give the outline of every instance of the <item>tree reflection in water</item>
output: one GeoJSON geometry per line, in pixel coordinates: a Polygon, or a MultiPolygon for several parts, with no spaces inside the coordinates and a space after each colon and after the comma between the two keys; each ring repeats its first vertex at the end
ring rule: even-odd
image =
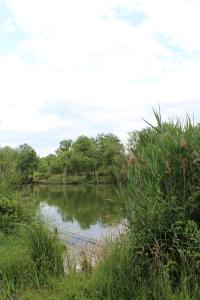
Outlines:
{"type": "Polygon", "coordinates": [[[122,220],[122,210],[119,204],[114,186],[78,186],[39,186],[34,188],[33,195],[41,202],[57,208],[58,213],[61,215],[63,221],[72,223],[76,221],[78,222],[81,229],[89,229],[91,225],[99,224],[105,227],[108,226],[120,224],[122,220]]]}

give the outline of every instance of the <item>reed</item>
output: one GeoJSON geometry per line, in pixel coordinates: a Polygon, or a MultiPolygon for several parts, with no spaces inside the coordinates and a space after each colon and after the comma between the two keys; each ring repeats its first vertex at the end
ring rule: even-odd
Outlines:
{"type": "MultiPolygon", "coordinates": [[[[33,224],[27,227],[23,249],[26,249],[27,260],[34,270],[28,278],[34,277],[27,287],[25,292],[20,294],[20,299],[54,299],[127,300],[131,299],[142,300],[179,300],[200,299],[200,290],[199,286],[200,278],[200,160],[200,127],[194,125],[187,115],[185,123],[178,120],[162,121],[160,112],[153,111],[158,124],[154,126],[148,123],[148,127],[135,135],[135,140],[132,148],[132,158],[123,176],[124,180],[127,184],[127,191],[122,196],[125,209],[125,216],[127,220],[127,230],[113,241],[108,243],[106,249],[97,265],[92,269],[84,258],[82,272],[78,273],[74,270],[63,276],[62,248],[57,241],[57,237],[42,224],[33,224]]],[[[24,266],[25,260],[17,264],[14,259],[12,268],[5,267],[7,263],[2,263],[3,274],[8,274],[4,283],[9,282],[7,290],[12,290],[16,284],[14,278],[24,278],[19,274],[28,272],[24,266]]],[[[19,287],[21,281],[17,280],[19,287]]]]}
{"type": "Polygon", "coordinates": [[[126,214],[128,222],[127,234],[117,241],[113,247],[113,252],[103,263],[100,271],[102,284],[97,284],[100,292],[100,299],[200,299],[200,290],[198,284],[200,277],[199,267],[200,239],[200,151],[200,128],[192,123],[188,116],[184,124],[179,121],[162,122],[160,113],[154,112],[157,122],[157,126],[151,126],[140,132],[136,138],[132,154],[133,158],[127,172],[128,186],[128,192],[125,200],[126,214]]]}

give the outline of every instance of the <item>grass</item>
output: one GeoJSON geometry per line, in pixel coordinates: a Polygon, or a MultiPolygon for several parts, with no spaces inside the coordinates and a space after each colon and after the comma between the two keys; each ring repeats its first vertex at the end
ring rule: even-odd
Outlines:
{"type": "Polygon", "coordinates": [[[0,294],[0,299],[7,299],[15,292],[16,288],[22,289],[30,280],[29,275],[32,272],[31,267],[31,261],[30,256],[26,254],[26,249],[22,247],[20,241],[13,238],[7,238],[0,241],[0,287],[1,285],[0,294]]]}
{"type": "Polygon", "coordinates": [[[0,299],[11,299],[19,290],[23,290],[28,287],[31,289],[36,289],[49,284],[49,280],[54,277],[59,278],[63,273],[63,248],[58,241],[56,235],[47,229],[44,224],[38,223],[32,223],[34,224],[27,225],[25,229],[16,236],[4,237],[0,238],[0,299]]]}
{"type": "Polygon", "coordinates": [[[200,248],[200,210],[199,194],[200,180],[200,128],[193,125],[189,119],[182,125],[180,121],[162,122],[160,114],[155,112],[157,127],[151,127],[139,133],[133,151],[132,163],[129,168],[127,176],[128,180],[129,200],[126,208],[129,225],[129,238],[130,244],[129,259],[130,267],[126,277],[132,281],[134,288],[126,298],[130,296],[138,297],[136,291],[147,290],[146,295],[147,299],[166,299],[182,297],[184,299],[198,299],[199,295],[198,283],[200,278],[198,268],[200,262],[199,258],[200,248]],[[131,276],[130,272],[135,272],[131,276]]]}
{"type": "Polygon", "coordinates": [[[106,247],[102,257],[94,269],[84,267],[82,272],[77,272],[72,268],[68,274],[63,274],[62,248],[58,243],[56,235],[48,230],[43,224],[31,223],[22,234],[23,243],[19,244],[19,240],[13,240],[13,246],[5,236],[6,230],[2,236],[0,247],[0,263],[1,279],[0,283],[3,288],[3,299],[9,299],[13,293],[20,299],[57,299],[126,300],[132,299],[141,300],[195,300],[200,299],[200,206],[200,126],[194,126],[188,117],[184,124],[179,121],[162,122],[160,114],[154,111],[157,122],[157,126],[151,126],[137,133],[132,148],[132,156],[126,173],[127,189],[124,205],[126,209],[127,231],[106,247]],[[14,253],[10,249],[16,249],[14,253]]]}
{"type": "Polygon", "coordinates": [[[63,259],[62,255],[65,248],[59,243],[56,233],[51,232],[46,226],[45,224],[39,223],[34,223],[25,231],[24,238],[25,245],[28,245],[29,253],[33,262],[35,271],[37,275],[39,281],[44,281],[46,276],[50,275],[59,275],[63,273],[63,259]]]}

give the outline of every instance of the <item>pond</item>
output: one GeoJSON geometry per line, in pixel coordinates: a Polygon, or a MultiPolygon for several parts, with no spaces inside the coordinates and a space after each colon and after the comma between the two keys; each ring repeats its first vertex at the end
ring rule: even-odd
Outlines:
{"type": "Polygon", "coordinates": [[[56,228],[61,239],[65,242],[72,245],[82,244],[89,241],[97,241],[115,235],[120,229],[120,225],[123,219],[122,213],[122,209],[120,205],[115,186],[82,186],[84,185],[74,186],[36,186],[33,191],[34,195],[39,201],[39,212],[44,220],[48,220],[50,225],[56,228]]]}

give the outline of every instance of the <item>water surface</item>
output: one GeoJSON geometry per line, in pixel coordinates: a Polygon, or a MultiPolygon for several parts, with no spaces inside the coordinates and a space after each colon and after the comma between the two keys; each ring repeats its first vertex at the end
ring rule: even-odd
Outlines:
{"type": "Polygon", "coordinates": [[[34,188],[34,195],[39,201],[39,211],[43,218],[49,222],[52,226],[56,227],[63,240],[65,239],[65,235],[69,243],[74,244],[82,242],[84,240],[94,239],[99,240],[105,237],[116,234],[122,221],[122,209],[121,209],[115,187],[111,186],[82,186],[38,186],[34,188]]]}

